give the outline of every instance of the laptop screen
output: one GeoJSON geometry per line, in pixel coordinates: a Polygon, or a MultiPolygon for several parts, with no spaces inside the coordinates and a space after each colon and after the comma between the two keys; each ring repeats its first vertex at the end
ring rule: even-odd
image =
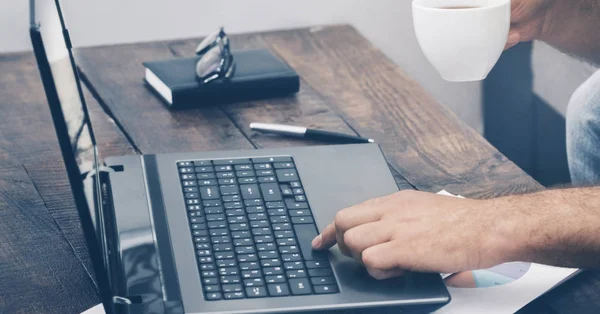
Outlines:
{"type": "Polygon", "coordinates": [[[102,217],[100,182],[98,172],[97,152],[95,140],[69,41],[58,0],[30,0],[30,9],[31,17],[30,33],[34,50],[59,142],[84,235],[89,250],[97,284],[107,313],[113,313],[112,296],[107,272],[108,266],[105,251],[102,217]]]}

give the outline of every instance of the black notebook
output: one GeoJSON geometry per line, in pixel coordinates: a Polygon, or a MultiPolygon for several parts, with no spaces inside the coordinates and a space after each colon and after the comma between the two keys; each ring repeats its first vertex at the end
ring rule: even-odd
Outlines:
{"type": "Polygon", "coordinates": [[[229,81],[215,81],[205,84],[196,79],[195,67],[200,56],[143,63],[146,68],[145,81],[170,107],[191,107],[276,97],[286,96],[298,92],[300,83],[299,77],[294,70],[267,50],[248,50],[244,51],[236,51],[232,53],[237,63],[236,71],[229,81]]]}

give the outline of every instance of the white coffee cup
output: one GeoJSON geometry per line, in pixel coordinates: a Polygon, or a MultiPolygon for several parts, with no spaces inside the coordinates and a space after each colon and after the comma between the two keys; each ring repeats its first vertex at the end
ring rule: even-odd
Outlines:
{"type": "Polygon", "coordinates": [[[413,0],[412,4],[415,33],[424,54],[445,80],[455,82],[479,81],[485,79],[502,54],[506,43],[510,26],[510,0],[413,0]]]}

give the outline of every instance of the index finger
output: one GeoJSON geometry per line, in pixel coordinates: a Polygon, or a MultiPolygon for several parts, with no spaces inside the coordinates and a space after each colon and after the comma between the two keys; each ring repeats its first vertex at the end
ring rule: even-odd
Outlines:
{"type": "Polygon", "coordinates": [[[332,222],[324,228],[321,234],[314,238],[312,242],[312,247],[317,250],[326,250],[330,248],[336,244],[336,230],[335,226],[332,222]]]}

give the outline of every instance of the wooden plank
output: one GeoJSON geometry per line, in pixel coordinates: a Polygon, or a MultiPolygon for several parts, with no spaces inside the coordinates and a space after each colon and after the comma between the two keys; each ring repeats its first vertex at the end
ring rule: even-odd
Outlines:
{"type": "Polygon", "coordinates": [[[344,116],[346,120],[362,135],[376,139],[382,146],[389,161],[410,183],[423,190],[435,192],[444,189],[467,196],[484,198],[539,190],[541,186],[496,150],[478,134],[456,118],[449,110],[436,102],[415,82],[409,78],[380,51],[374,47],[350,26],[334,26],[316,29],[275,32],[264,34],[263,39],[302,75],[305,80],[344,116]]]}

